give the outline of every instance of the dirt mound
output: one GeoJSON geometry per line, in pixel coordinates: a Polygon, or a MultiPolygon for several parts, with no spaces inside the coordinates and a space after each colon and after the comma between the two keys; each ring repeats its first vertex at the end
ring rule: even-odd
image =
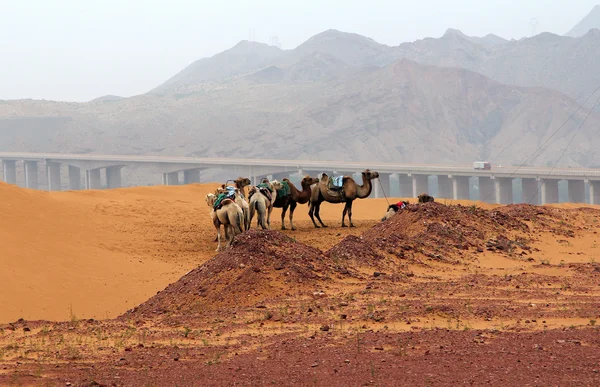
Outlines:
{"type": "Polygon", "coordinates": [[[566,235],[573,232],[568,224],[563,221],[564,215],[551,209],[524,205],[503,207],[499,209],[487,210],[473,206],[449,205],[433,202],[422,204],[412,204],[388,220],[373,227],[362,235],[363,241],[375,251],[385,254],[392,254],[400,258],[420,262],[423,256],[437,261],[455,264],[457,257],[465,257],[470,253],[480,253],[486,250],[495,251],[511,254],[518,254],[531,249],[528,245],[532,238],[532,228],[526,221],[549,228],[566,235]]]}
{"type": "Polygon", "coordinates": [[[196,269],[190,272],[175,283],[170,285],[146,302],[126,313],[125,317],[163,314],[174,315],[185,314],[189,316],[206,313],[216,309],[244,307],[267,303],[283,298],[291,299],[314,292],[334,272],[334,268],[320,250],[303,244],[277,231],[260,230],[250,230],[236,237],[232,248],[218,254],[196,269]]]}

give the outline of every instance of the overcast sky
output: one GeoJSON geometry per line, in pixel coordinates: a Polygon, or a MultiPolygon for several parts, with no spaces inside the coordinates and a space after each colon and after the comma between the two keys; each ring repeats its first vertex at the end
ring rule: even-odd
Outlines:
{"type": "Polygon", "coordinates": [[[272,36],[278,36],[282,48],[290,50],[317,33],[331,28],[368,36],[381,43],[394,45],[427,37],[439,37],[449,28],[456,28],[469,35],[481,36],[492,33],[509,39],[532,35],[531,18],[538,19],[537,32],[547,31],[563,35],[585,16],[599,0],[410,0],[299,0],[161,0],[0,0],[0,99],[14,99],[27,98],[72,101],[85,101],[107,94],[130,96],[146,92],[163,82],[197,59],[215,54],[231,47],[241,40],[248,39],[253,28],[252,40],[268,43],[272,36]]]}

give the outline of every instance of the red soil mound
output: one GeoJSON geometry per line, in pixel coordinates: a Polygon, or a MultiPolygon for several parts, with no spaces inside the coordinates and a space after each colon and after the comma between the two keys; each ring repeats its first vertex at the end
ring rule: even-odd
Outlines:
{"type": "MultiPolygon", "coordinates": [[[[413,262],[421,262],[420,258],[425,257],[441,262],[456,264],[456,257],[465,257],[472,253],[488,250],[512,254],[530,250],[529,243],[534,239],[533,230],[541,229],[570,237],[573,233],[573,226],[566,222],[567,216],[563,210],[525,205],[508,206],[492,210],[487,210],[472,206],[453,205],[449,206],[434,202],[430,203],[411,205],[388,220],[380,223],[365,232],[361,238],[360,248],[366,254],[359,254],[355,259],[364,260],[364,255],[368,256],[367,261],[372,261],[383,255],[390,255],[413,262]]],[[[334,255],[340,251],[353,251],[353,246],[357,246],[357,240],[347,238],[330,250],[329,255],[334,255]]]]}
{"type": "Polygon", "coordinates": [[[236,237],[232,248],[218,254],[146,302],[126,313],[125,317],[165,314],[172,315],[184,314],[189,315],[201,314],[213,309],[244,307],[277,300],[283,297],[292,298],[307,295],[318,289],[319,284],[333,272],[333,267],[318,249],[297,242],[291,238],[277,231],[257,230],[250,230],[236,237]]]}

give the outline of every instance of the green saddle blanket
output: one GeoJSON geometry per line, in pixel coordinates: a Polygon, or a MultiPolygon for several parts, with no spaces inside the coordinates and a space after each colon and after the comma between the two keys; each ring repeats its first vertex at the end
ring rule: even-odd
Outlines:
{"type": "Polygon", "coordinates": [[[282,189],[277,190],[277,195],[278,197],[282,197],[289,196],[291,191],[290,192],[290,187],[288,183],[289,182],[282,181],[281,183],[283,187],[282,188],[282,189]]]}

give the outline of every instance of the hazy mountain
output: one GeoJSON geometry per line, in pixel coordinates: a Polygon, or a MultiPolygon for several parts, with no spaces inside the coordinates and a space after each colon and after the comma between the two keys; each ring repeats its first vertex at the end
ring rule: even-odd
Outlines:
{"type": "MultiPolygon", "coordinates": [[[[323,81],[258,83],[251,77],[239,77],[220,88],[173,96],[150,95],[134,97],[108,104],[65,104],[40,101],[21,101],[0,105],[0,117],[13,116],[61,117],[42,143],[28,143],[12,125],[0,125],[5,141],[0,142],[2,150],[74,152],[91,150],[95,152],[203,156],[355,160],[372,161],[465,163],[481,157],[504,163],[519,162],[545,140],[576,109],[576,103],[562,93],[540,88],[523,88],[504,85],[468,70],[420,65],[408,60],[401,60],[384,67],[350,71],[340,78],[329,78],[323,81]],[[513,145],[501,153],[508,144],[513,145]]],[[[563,159],[561,165],[587,165],[600,162],[595,150],[598,146],[595,131],[600,121],[594,114],[563,159]]],[[[583,110],[561,132],[545,153],[529,163],[544,164],[557,158],[585,111],[583,110]]],[[[287,74],[274,68],[270,70],[277,77],[287,74]]]]}
{"type": "Polygon", "coordinates": [[[278,48],[263,43],[242,41],[230,49],[209,58],[203,58],[193,63],[152,91],[154,93],[162,93],[166,91],[180,91],[187,90],[208,81],[218,81],[253,71],[262,67],[270,65],[276,58],[281,56],[283,51],[278,48]]]}
{"type": "Polygon", "coordinates": [[[600,83],[600,73],[596,70],[600,62],[600,30],[593,29],[580,38],[565,37],[545,32],[534,37],[508,41],[491,34],[484,37],[470,37],[457,30],[449,29],[441,38],[428,38],[392,47],[380,44],[371,39],[355,34],[329,30],[314,36],[293,50],[282,50],[259,43],[242,42],[231,49],[212,57],[199,60],[153,91],[153,93],[183,93],[218,88],[239,76],[268,77],[258,82],[315,81],[339,77],[340,73],[367,68],[385,66],[405,57],[419,63],[445,67],[458,67],[478,72],[502,83],[523,86],[551,88],[560,91],[582,103],[600,83]],[[260,70],[265,70],[264,74],[254,74],[260,70]]]}
{"type": "Polygon", "coordinates": [[[600,84],[600,72],[596,71],[600,63],[600,31],[595,29],[580,38],[565,37],[549,33],[543,33],[530,38],[488,46],[479,43],[461,33],[451,30],[439,39],[425,39],[410,43],[405,43],[399,46],[400,56],[422,63],[440,66],[460,67],[478,72],[502,83],[522,86],[551,88],[560,91],[582,103],[600,84]]]}
{"type": "Polygon", "coordinates": [[[600,5],[596,5],[589,14],[584,17],[579,23],[568,32],[564,35],[572,37],[580,37],[588,33],[592,29],[600,29],[600,5]]]}

